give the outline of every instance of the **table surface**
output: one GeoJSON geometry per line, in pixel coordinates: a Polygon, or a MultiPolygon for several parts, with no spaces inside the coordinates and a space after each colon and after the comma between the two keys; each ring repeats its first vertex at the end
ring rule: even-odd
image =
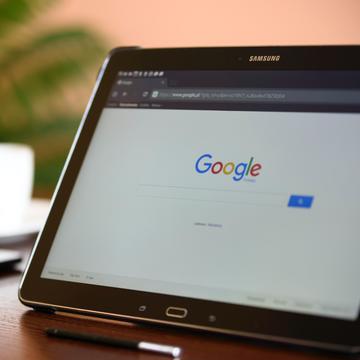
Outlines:
{"type": "MultiPolygon", "coordinates": [[[[238,359],[245,360],[250,359],[275,360],[289,359],[298,360],[343,359],[349,356],[299,347],[274,344],[267,342],[207,333],[181,330],[167,327],[152,326],[92,318],[85,318],[81,319],[67,316],[47,314],[34,311],[22,305],[17,299],[17,291],[21,273],[18,269],[0,273],[0,359],[80,359],[136,359],[140,360],[163,359],[167,357],[137,351],[111,347],[49,337],[44,334],[44,328],[53,327],[99,334],[128,339],[142,340],[180,346],[183,350],[181,359],[209,360],[214,359],[238,359]]],[[[26,259],[34,240],[30,238],[15,245],[0,246],[20,250],[26,259]]],[[[22,263],[20,269],[24,267],[22,263]]]]}

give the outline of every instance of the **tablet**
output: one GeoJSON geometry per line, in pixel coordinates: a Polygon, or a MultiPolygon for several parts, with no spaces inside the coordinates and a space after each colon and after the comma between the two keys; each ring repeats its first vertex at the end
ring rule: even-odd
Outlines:
{"type": "Polygon", "coordinates": [[[20,286],[19,297],[25,305],[49,311],[64,311],[178,326],[353,352],[359,351],[360,255],[360,140],[360,46],[324,46],[316,47],[192,48],[180,49],[114,49],[105,60],[52,201],[50,214],[38,238],[20,286]]]}

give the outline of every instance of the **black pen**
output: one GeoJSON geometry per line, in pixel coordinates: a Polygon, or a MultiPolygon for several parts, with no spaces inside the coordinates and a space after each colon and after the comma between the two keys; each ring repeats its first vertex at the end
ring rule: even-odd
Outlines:
{"type": "Polygon", "coordinates": [[[74,332],[61,329],[51,328],[46,328],[45,331],[47,335],[63,338],[77,340],[85,341],[93,343],[102,344],[118,347],[141,350],[146,351],[160,353],[166,355],[170,355],[173,357],[179,357],[181,353],[181,348],[172,346],[142,341],[127,340],[108,337],[94,334],[74,332]]]}

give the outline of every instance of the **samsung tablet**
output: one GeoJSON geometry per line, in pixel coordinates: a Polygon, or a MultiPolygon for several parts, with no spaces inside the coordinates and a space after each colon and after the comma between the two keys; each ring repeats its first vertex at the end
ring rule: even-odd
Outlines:
{"type": "Polygon", "coordinates": [[[44,228],[38,238],[20,286],[19,297],[25,305],[49,311],[67,311],[106,317],[165,324],[354,352],[359,351],[360,255],[360,46],[325,46],[319,47],[195,48],[179,49],[114,49],[105,60],[52,201],[51,210],[44,228]]]}

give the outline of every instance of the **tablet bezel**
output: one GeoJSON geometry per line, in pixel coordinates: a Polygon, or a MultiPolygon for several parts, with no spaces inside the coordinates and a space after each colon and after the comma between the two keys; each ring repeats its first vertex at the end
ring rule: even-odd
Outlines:
{"type": "Polygon", "coordinates": [[[358,335],[360,328],[360,320],[348,321],[324,317],[302,314],[167,295],[41,278],[41,273],[80,168],[115,77],[119,70],[147,70],[152,69],[173,70],[360,70],[360,46],[318,46],[302,47],[293,47],[211,48],[153,49],[119,48],[112,51],[106,59],[100,71],[91,97],[53,197],[51,209],[45,225],[36,242],[19,288],[19,297],[22,303],[31,307],[91,314],[101,316],[152,322],[182,326],[295,343],[305,344],[345,351],[359,351],[359,342],[358,335]],[[188,315],[184,318],[174,318],[166,316],[166,309],[170,306],[188,309],[188,315]],[[249,57],[263,55],[279,56],[279,60],[272,62],[257,62],[249,61],[249,57]],[[211,315],[216,317],[215,321],[208,320],[211,315]],[[145,311],[140,310],[143,305],[147,306],[145,311]]]}

